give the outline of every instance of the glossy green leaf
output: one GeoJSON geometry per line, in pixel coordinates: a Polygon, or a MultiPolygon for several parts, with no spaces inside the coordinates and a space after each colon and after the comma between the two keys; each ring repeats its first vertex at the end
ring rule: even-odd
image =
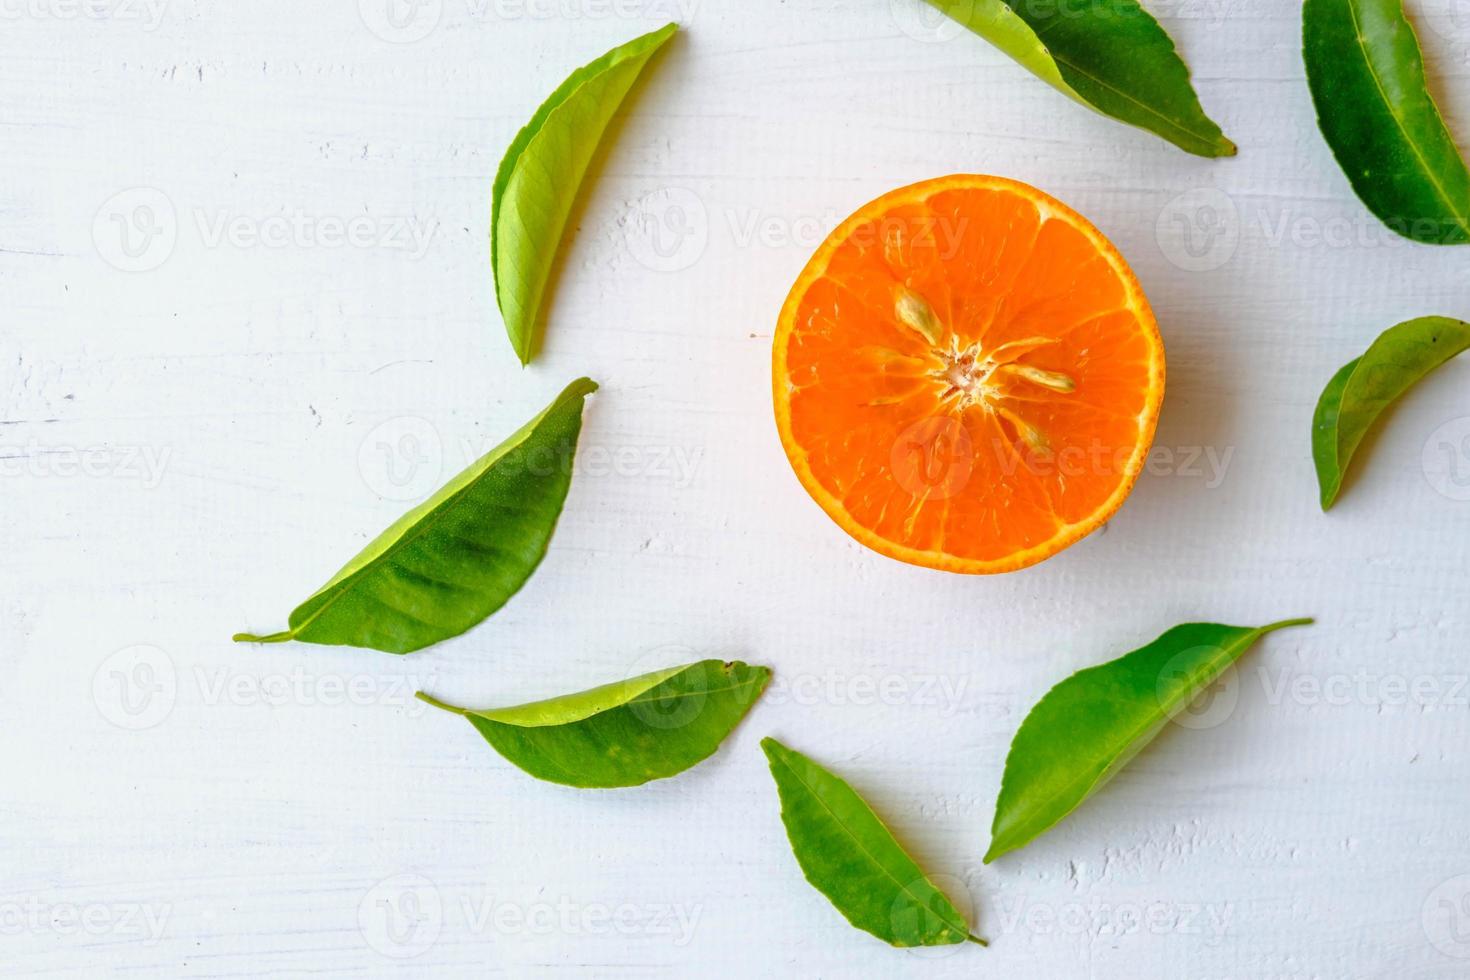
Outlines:
{"type": "Polygon", "coordinates": [[[527,580],[543,558],[568,491],[585,399],[598,385],[585,378],[572,383],[538,416],[388,528],[291,614],[286,631],[266,636],[238,634],[235,641],[269,643],[296,640],[313,643],[365,647],[402,655],[465,632],[499,609],[527,580]]]}
{"type": "Polygon", "coordinates": [[[971,935],[964,917],[906,853],[870,806],[843,780],[805,756],[768,737],[762,742],[782,803],[781,815],[794,853],[808,881],[831,901],[851,924],[896,947],[955,945],[968,939],[985,946],[985,942],[971,935]]]}
{"type": "Polygon", "coordinates": [[[512,346],[523,364],[529,363],[534,351],[544,295],[561,239],[577,193],[606,129],[649,60],[678,31],[675,23],[627,43],[572,73],[538,110],[513,141],[499,167],[493,186],[490,242],[491,262],[498,303],[512,346]]]}
{"type": "Polygon", "coordinates": [[[1363,356],[1348,363],[1334,375],[1320,397],[1313,419],[1313,455],[1319,482],[1321,507],[1326,512],[1338,497],[1347,467],[1370,427],[1395,400],[1431,371],[1470,347],[1470,324],[1450,318],[1433,316],[1406,321],[1383,332],[1363,356]]]}
{"type": "Polygon", "coordinates": [[[1427,87],[1421,51],[1414,31],[1405,16],[1401,0],[1306,0],[1303,10],[1304,61],[1322,133],[1355,190],[1372,213],[1398,233],[1419,242],[1433,244],[1464,244],[1470,241],[1470,174],[1427,87]]]}
{"type": "Polygon", "coordinates": [[[481,711],[456,707],[419,692],[420,700],[465,717],[498,753],[522,770],[542,780],[582,788],[608,788],[633,786],[681,773],[712,755],[765,689],[771,673],[767,667],[709,660],[649,674],[571,695],[509,708],[481,711]]]}
{"type": "Polygon", "coordinates": [[[1114,119],[1148,130],[1190,153],[1206,157],[1234,156],[1236,147],[1204,112],[1190,81],[1188,69],[1167,33],[1136,0],[1080,0],[1036,3],[1031,0],[925,0],[933,6],[994,44],[1032,73],[1081,104],[1114,119]]]}
{"type": "Polygon", "coordinates": [[[1278,629],[1312,622],[1306,618],[1254,628],[1207,624],[1186,624],[1171,629],[1151,643],[1116,660],[1078,672],[1052,688],[1028,714],[1013,741],[1005,765],[986,862],[1025,845],[1061,821],[1116,774],[1174,718],[1229,668],[1259,637],[1278,629]]]}

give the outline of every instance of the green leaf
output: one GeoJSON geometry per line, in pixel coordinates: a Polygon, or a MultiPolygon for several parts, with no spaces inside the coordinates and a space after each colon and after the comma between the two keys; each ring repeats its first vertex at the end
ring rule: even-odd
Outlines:
{"type": "Polygon", "coordinates": [[[985,863],[1024,846],[1059,822],[1106,783],[1261,636],[1278,629],[1311,623],[1309,619],[1296,619],[1258,628],[1190,623],[1173,628],[1148,645],[1111,662],[1080,671],[1052,688],[1026,717],[1014,739],[1006,762],[985,863]]]}
{"type": "Polygon", "coordinates": [[[574,694],[510,708],[480,711],[452,706],[419,692],[420,700],[465,717],[500,755],[530,775],[550,782],[582,788],[608,788],[634,786],[682,772],[711,756],[763,692],[771,673],[768,667],[710,660],[676,667],[574,694]]]}
{"type": "Polygon", "coordinates": [[[569,385],[548,408],[377,537],[328,582],[289,615],[289,630],[267,636],[237,634],[235,641],[271,643],[298,640],[311,643],[365,647],[398,654],[409,653],[463,633],[494,613],[519,590],[543,558],[569,488],[585,397],[598,387],[585,377],[569,385]]]}
{"type": "Polygon", "coordinates": [[[514,139],[500,165],[493,186],[490,244],[491,261],[498,303],[510,340],[522,364],[529,363],[534,351],[540,313],[552,266],[578,191],[606,129],[649,60],[679,29],[672,23],[659,30],[633,40],[572,73],[542,105],[514,139]]]}
{"type": "Polygon", "coordinates": [[[1313,454],[1319,482],[1321,508],[1326,512],[1337,499],[1348,466],[1370,427],[1396,399],[1436,368],[1470,347],[1470,324],[1447,317],[1430,316],[1403,322],[1382,333],[1363,356],[1350,362],[1336,373],[1322,393],[1315,411],[1313,423],[1313,454]]]}
{"type": "Polygon", "coordinates": [[[970,934],[964,917],[905,852],[881,820],[848,783],[805,756],[768,737],[762,741],[782,804],[781,815],[794,853],[808,881],[834,905],[852,925],[896,947],[953,945],[968,939],[981,945],[986,943],[970,934]]]}
{"type": "Polygon", "coordinates": [[[1115,119],[1148,130],[1190,153],[1206,157],[1234,156],[1236,147],[1204,112],[1190,83],[1189,69],[1177,53],[1173,42],[1156,20],[1134,0],[1081,0],[1037,3],[1030,0],[925,0],[939,10],[991,42],[1037,76],[1084,106],[1115,119]]]}
{"type": "Polygon", "coordinates": [[[1370,211],[1397,233],[1422,243],[1450,245],[1470,243],[1470,173],[1428,89],[1418,40],[1403,11],[1402,0],[1307,0],[1303,9],[1304,61],[1321,131],[1353,187],[1370,211]]]}

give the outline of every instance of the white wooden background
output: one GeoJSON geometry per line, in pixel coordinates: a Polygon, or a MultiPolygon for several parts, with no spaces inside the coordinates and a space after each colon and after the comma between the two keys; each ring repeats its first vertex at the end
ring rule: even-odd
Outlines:
{"type": "MultiPolygon", "coordinates": [[[[1470,316],[1469,253],[1401,244],[1360,207],[1316,131],[1299,55],[1298,4],[1276,0],[1149,0],[1192,64],[1204,104],[1243,151],[1211,163],[1073,106],[988,46],[903,0],[433,0],[390,9],[386,0],[0,0],[0,397],[0,719],[0,969],[8,976],[687,976],[1113,978],[1459,978],[1470,972],[1470,598],[1470,363],[1450,364],[1394,412],[1331,516],[1319,514],[1309,452],[1309,415],[1325,380],[1390,323],[1426,312],[1470,316]],[[1156,307],[1169,352],[1169,388],[1153,468],[1107,530],[1028,572],[977,580],[910,568],[862,550],[831,524],[797,486],[773,431],[768,378],[770,334],[781,299],[813,246],[840,217],[892,186],[960,170],[1032,181],[1091,216],[1131,260],[1156,307]],[[232,631],[272,629],[366,540],[581,373],[596,378],[577,479],[545,565],[503,612],[465,637],[411,658],[306,646],[236,647],[232,631]],[[1303,614],[1321,622],[1265,641],[1217,694],[1055,832],[989,867],[980,864],[1007,745],[1027,707],[1068,672],[1120,655],[1181,620],[1257,623],[1303,614]],[[464,723],[411,701],[415,688],[486,706],[550,696],[705,655],[771,663],[780,680],[716,758],[685,775],[632,791],[580,792],[535,782],[496,757],[464,723]],[[635,97],[578,210],[541,358],[522,371],[495,314],[485,240],[491,177],[510,136],[570,69],[673,16],[687,27],[635,97]],[[770,732],[846,774],[961,903],[993,946],[902,953],[852,929],[799,875],[757,740],[770,732]]],[[[1452,127],[1470,141],[1470,7],[1462,0],[1411,0],[1452,127]]]]}

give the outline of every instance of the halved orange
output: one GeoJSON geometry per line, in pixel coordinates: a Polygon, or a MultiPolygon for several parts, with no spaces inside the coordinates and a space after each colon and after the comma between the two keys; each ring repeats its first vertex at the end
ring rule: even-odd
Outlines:
{"type": "Polygon", "coordinates": [[[1146,298],[1122,256],[1093,225],[1059,201],[1024,183],[992,176],[955,175],[900,188],[868,204],[838,227],[814,254],[786,300],[774,339],[773,382],[776,419],[786,454],[807,492],[848,534],[882,554],[914,564],[967,574],[1017,570],[1050,557],[1108,521],[1127,496],[1147,458],[1164,390],[1165,352],[1146,298]]]}

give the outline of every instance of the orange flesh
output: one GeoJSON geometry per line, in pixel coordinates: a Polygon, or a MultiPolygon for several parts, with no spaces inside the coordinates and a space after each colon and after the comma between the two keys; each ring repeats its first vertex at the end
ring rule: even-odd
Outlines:
{"type": "Polygon", "coordinates": [[[773,376],[777,420],[785,450],[808,493],[852,536],[886,555],[930,567],[973,573],[1008,571],[1038,562],[1076,541],[1107,520],[1127,496],[1148,452],[1163,392],[1164,356],[1156,325],[1140,287],[1120,255],[1087,220],[1033,187],[1000,178],[964,175],[933,180],[891,192],[852,216],[820,247],[788,297],[774,341],[773,376]]]}

